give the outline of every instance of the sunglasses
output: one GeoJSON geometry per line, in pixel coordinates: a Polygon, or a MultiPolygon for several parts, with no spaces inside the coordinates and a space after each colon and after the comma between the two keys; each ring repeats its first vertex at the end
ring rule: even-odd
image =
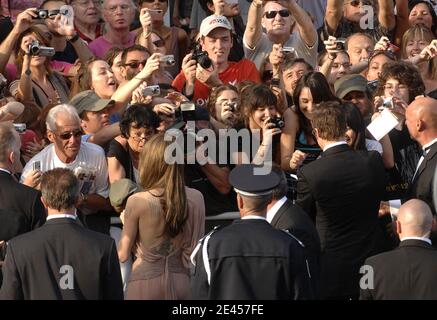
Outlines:
{"type": "Polygon", "coordinates": [[[372,3],[372,2],[368,0],[366,1],[360,0],[362,1],[358,0],[355,0],[351,1],[347,3],[344,4],[349,4],[354,7],[358,7],[360,4],[361,2],[364,5],[371,5],[372,3]]]}
{"type": "Polygon", "coordinates": [[[265,14],[264,14],[267,19],[271,19],[275,18],[278,13],[279,13],[280,16],[285,18],[290,16],[290,12],[287,9],[283,9],[278,11],[274,10],[265,12],[265,14]]]}
{"type": "Polygon", "coordinates": [[[141,64],[144,67],[146,64],[147,60],[143,60],[145,61],[140,61],[138,62],[136,61],[124,64],[123,66],[128,66],[133,69],[137,69],[141,64]]]}
{"type": "Polygon", "coordinates": [[[74,130],[76,131],[65,132],[58,135],[56,134],[59,137],[63,140],[69,140],[73,135],[76,139],[77,138],[82,136],[82,131],[80,130],[74,130]]]}
{"type": "Polygon", "coordinates": [[[157,40],[152,42],[154,46],[159,47],[164,47],[165,45],[165,41],[161,39],[159,39],[157,40]]]}

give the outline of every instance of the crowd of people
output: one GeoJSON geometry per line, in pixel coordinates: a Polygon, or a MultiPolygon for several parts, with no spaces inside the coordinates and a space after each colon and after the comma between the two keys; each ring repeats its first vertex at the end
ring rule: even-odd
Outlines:
{"type": "Polygon", "coordinates": [[[0,299],[437,299],[437,228],[436,219],[437,179],[437,2],[430,0],[36,0],[0,1],[0,299]]]}

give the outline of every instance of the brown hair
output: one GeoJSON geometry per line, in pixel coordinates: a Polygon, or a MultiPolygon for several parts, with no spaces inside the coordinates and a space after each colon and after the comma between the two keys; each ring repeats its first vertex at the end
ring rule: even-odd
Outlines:
{"type": "Polygon", "coordinates": [[[215,118],[216,110],[215,106],[218,99],[221,93],[228,90],[233,91],[239,95],[238,89],[234,86],[229,84],[225,85],[222,85],[218,87],[216,87],[211,91],[206,107],[212,117],[215,118]]]}
{"type": "Polygon", "coordinates": [[[106,61],[102,59],[95,57],[91,57],[85,64],[81,64],[76,76],[74,77],[70,92],[70,98],[72,98],[78,93],[86,90],[90,90],[92,86],[92,73],[91,71],[93,63],[97,61],[106,61]]]}
{"type": "Polygon", "coordinates": [[[263,84],[255,84],[257,85],[247,87],[244,91],[244,98],[241,102],[242,110],[242,114],[246,127],[249,128],[249,120],[252,114],[260,107],[271,106],[275,106],[276,110],[279,111],[277,106],[278,100],[276,96],[271,89],[267,86],[263,84]]]}
{"type": "Polygon", "coordinates": [[[10,152],[14,150],[14,146],[18,143],[16,136],[14,134],[14,127],[8,122],[0,122],[0,162],[5,163],[7,160],[10,152]]]}
{"type": "Polygon", "coordinates": [[[74,207],[77,201],[79,193],[79,184],[78,180],[74,174],[70,169],[62,168],[57,168],[46,172],[42,175],[41,182],[41,189],[42,197],[49,208],[55,209],[59,211],[70,209],[74,207]]]}
{"type": "Polygon", "coordinates": [[[188,204],[185,189],[184,168],[183,164],[169,164],[165,159],[165,151],[172,142],[164,140],[164,134],[157,134],[147,141],[141,153],[139,166],[140,174],[140,183],[144,190],[150,192],[159,189],[163,190],[159,197],[161,197],[161,204],[164,215],[165,225],[164,234],[168,234],[171,237],[175,237],[182,231],[188,216],[188,204]]]}
{"type": "Polygon", "coordinates": [[[318,136],[324,140],[333,141],[337,141],[345,137],[345,134],[347,130],[347,125],[345,112],[342,107],[340,103],[332,101],[327,102],[322,102],[313,112],[311,123],[313,128],[318,130],[318,136]]]}

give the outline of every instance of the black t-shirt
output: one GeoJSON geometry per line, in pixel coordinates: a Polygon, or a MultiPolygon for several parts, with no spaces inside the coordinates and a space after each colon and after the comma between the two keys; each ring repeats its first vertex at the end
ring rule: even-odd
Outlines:
{"type": "Polygon", "coordinates": [[[74,64],[78,58],[77,54],[74,48],[71,43],[67,41],[67,44],[64,50],[65,51],[56,52],[56,53],[52,58],[52,60],[62,61],[74,64]]]}
{"type": "Polygon", "coordinates": [[[134,173],[134,169],[129,153],[118,141],[114,139],[110,142],[109,147],[107,154],[107,157],[115,157],[120,163],[124,169],[126,174],[125,178],[132,180],[133,182],[137,182],[136,181],[134,173]]]}

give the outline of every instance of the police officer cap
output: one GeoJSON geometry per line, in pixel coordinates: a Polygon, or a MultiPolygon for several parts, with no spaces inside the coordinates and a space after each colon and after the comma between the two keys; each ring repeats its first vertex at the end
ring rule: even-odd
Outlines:
{"type": "Polygon", "coordinates": [[[268,167],[254,165],[252,164],[244,164],[235,167],[230,173],[229,180],[236,192],[244,196],[254,197],[271,194],[273,190],[279,185],[280,177],[268,167]]]}

